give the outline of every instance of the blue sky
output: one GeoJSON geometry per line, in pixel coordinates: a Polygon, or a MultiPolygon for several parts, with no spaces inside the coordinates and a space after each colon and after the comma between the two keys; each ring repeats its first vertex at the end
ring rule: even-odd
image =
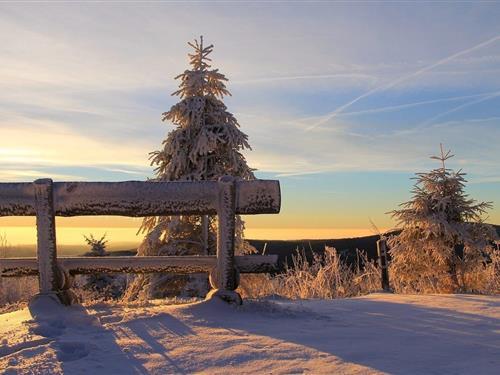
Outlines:
{"type": "Polygon", "coordinates": [[[323,2],[293,3],[275,2],[151,3],[117,2],[110,4],[80,2],[72,4],[1,3],[0,8],[0,114],[1,181],[28,181],[46,175],[58,180],[108,180],[143,179],[152,174],[146,158],[149,151],[157,149],[171,126],[160,121],[160,115],[178,100],[169,94],[177,87],[173,77],[187,68],[187,42],[202,34],[207,42],[215,44],[214,63],[228,78],[232,96],[225,101],[250,139],[253,151],[246,153],[250,165],[259,169],[259,177],[280,179],[283,190],[283,213],[277,216],[248,218],[249,228],[370,228],[369,218],[385,229],[393,224],[386,213],[410,197],[411,175],[436,166],[429,156],[438,152],[440,142],[457,154],[448,165],[468,172],[468,191],[476,200],[493,201],[495,208],[490,214],[490,221],[500,223],[500,28],[500,4],[487,2],[439,3],[333,3],[323,2]]]}

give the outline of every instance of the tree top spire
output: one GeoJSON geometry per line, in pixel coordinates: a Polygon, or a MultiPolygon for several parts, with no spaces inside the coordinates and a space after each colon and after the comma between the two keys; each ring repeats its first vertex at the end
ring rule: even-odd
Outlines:
{"type": "Polygon", "coordinates": [[[219,98],[230,94],[225,85],[227,78],[216,69],[211,69],[211,60],[208,56],[213,50],[213,45],[204,46],[203,35],[200,38],[188,43],[194,50],[193,52],[188,54],[189,62],[191,66],[191,70],[186,70],[175,78],[181,80],[178,90],[171,95],[177,95],[183,98],[190,98],[197,97],[198,99],[207,96],[211,96],[219,98]]]}
{"type": "Polygon", "coordinates": [[[204,71],[212,66],[208,62],[212,61],[208,56],[213,50],[213,45],[211,44],[205,48],[203,45],[203,36],[200,36],[199,40],[195,38],[194,42],[188,42],[188,44],[195,50],[194,53],[188,54],[190,61],[190,63],[196,71],[204,71]]]}
{"type": "Polygon", "coordinates": [[[443,144],[441,142],[440,145],[440,156],[432,156],[429,158],[441,161],[442,165],[442,169],[444,170],[446,169],[445,164],[446,160],[447,160],[455,156],[456,155],[451,154],[451,150],[449,150],[445,153],[443,148],[443,144]]]}

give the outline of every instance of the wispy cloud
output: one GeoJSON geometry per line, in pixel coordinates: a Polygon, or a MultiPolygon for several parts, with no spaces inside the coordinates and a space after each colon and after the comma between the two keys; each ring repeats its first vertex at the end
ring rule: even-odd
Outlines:
{"type": "Polygon", "coordinates": [[[276,178],[287,177],[303,176],[310,175],[316,175],[331,171],[333,169],[331,168],[329,169],[325,169],[306,171],[298,171],[294,172],[280,173],[276,174],[276,178]]]}
{"type": "Polygon", "coordinates": [[[253,78],[242,80],[235,80],[231,81],[231,85],[248,84],[254,84],[267,83],[287,81],[310,81],[319,80],[342,79],[361,80],[374,82],[378,79],[373,75],[358,73],[335,73],[333,74],[325,74],[307,75],[285,76],[264,77],[258,78],[253,78]]]}
{"type": "Polygon", "coordinates": [[[308,131],[315,129],[315,128],[324,124],[335,117],[343,111],[359,101],[376,93],[384,91],[394,87],[404,82],[417,77],[435,68],[448,63],[457,58],[470,53],[481,48],[483,48],[499,41],[500,39],[500,35],[496,36],[478,44],[472,47],[468,48],[442,59],[441,59],[434,63],[426,66],[416,71],[398,78],[383,85],[378,86],[368,91],[345,104],[339,107],[335,110],[327,115],[321,120],[307,128],[308,131]]]}
{"type": "Polygon", "coordinates": [[[498,92],[489,92],[485,93],[470,95],[465,95],[435,99],[409,103],[398,105],[375,108],[364,110],[348,112],[343,112],[338,114],[339,117],[346,116],[355,116],[360,115],[381,113],[388,112],[398,111],[415,107],[446,102],[451,102],[474,98],[479,98],[487,100],[496,96],[498,92]]]}
{"type": "Polygon", "coordinates": [[[38,178],[42,178],[49,177],[55,180],[77,181],[81,180],[85,180],[86,178],[81,176],[70,174],[59,174],[51,172],[49,176],[46,171],[34,170],[27,170],[17,169],[13,170],[5,169],[0,169],[0,179],[6,181],[29,181],[34,180],[38,178]]]}
{"type": "MultiPolygon", "coordinates": [[[[499,117],[490,117],[486,118],[476,118],[429,124],[419,128],[411,127],[404,131],[397,127],[390,131],[379,132],[374,129],[369,129],[370,136],[366,130],[374,127],[369,124],[356,126],[357,132],[365,136],[357,137],[348,126],[336,132],[333,138],[322,132],[310,132],[306,138],[300,128],[288,128],[286,137],[278,137],[273,140],[266,139],[266,134],[254,133],[251,121],[247,122],[250,138],[255,142],[254,151],[247,154],[248,161],[259,170],[273,172],[281,177],[313,175],[344,171],[397,171],[411,173],[432,167],[427,156],[433,154],[441,141],[450,146],[464,160],[468,160],[465,165],[459,165],[477,176],[490,174],[497,168],[496,163],[478,163],[477,159],[483,157],[487,160],[494,160],[500,158],[500,153],[492,140],[500,136],[499,117]]],[[[259,124],[264,127],[271,126],[280,127],[279,120],[271,121],[259,124]]]]}
{"type": "Polygon", "coordinates": [[[17,128],[8,122],[0,122],[4,139],[8,139],[8,144],[20,145],[20,147],[11,147],[0,144],[0,163],[17,163],[21,165],[31,165],[35,164],[42,165],[63,166],[108,165],[112,164],[142,167],[146,164],[149,148],[146,142],[130,139],[125,142],[121,139],[115,142],[112,138],[102,139],[82,136],[79,131],[73,131],[64,124],[54,122],[32,121],[24,119],[22,127],[17,128]]]}
{"type": "Polygon", "coordinates": [[[383,12],[373,12],[373,4],[282,4],[278,3],[200,4],[158,2],[125,4],[118,9],[116,3],[90,4],[0,4],[0,135],[1,180],[25,181],[48,175],[61,180],[109,180],[142,179],[152,175],[147,153],[159,147],[172,125],[160,123],[160,115],[178,99],[170,96],[177,84],[172,78],[187,68],[187,42],[201,34],[215,46],[212,64],[229,78],[228,86],[234,96],[225,100],[229,110],[237,115],[242,130],[248,134],[253,150],[245,153],[250,165],[265,175],[276,174],[283,180],[284,208],[282,216],[256,219],[270,227],[283,220],[300,228],[304,220],[359,227],[367,224],[367,215],[374,217],[397,204],[395,194],[406,194],[406,187],[395,187],[394,175],[409,174],[434,166],[426,156],[433,154],[441,141],[454,150],[461,159],[451,161],[470,173],[472,191],[483,191],[485,200],[499,200],[498,190],[481,183],[497,183],[499,151],[495,140],[500,138],[499,106],[491,95],[500,88],[499,4],[464,4],[457,8],[441,3],[429,8],[418,4],[385,3],[383,12]],[[318,199],[319,191],[345,191],[341,199],[318,199]],[[345,182],[346,175],[362,177],[345,182]],[[370,179],[379,179],[379,191],[370,179]]]}
{"type": "Polygon", "coordinates": [[[139,175],[143,175],[144,173],[144,171],[133,170],[120,168],[115,168],[103,167],[102,170],[106,171],[124,173],[124,174],[139,175]]]}
{"type": "Polygon", "coordinates": [[[496,91],[498,92],[491,93],[487,95],[462,104],[444,112],[440,113],[421,123],[416,126],[421,127],[431,124],[437,120],[446,116],[450,114],[454,113],[471,106],[490,100],[494,99],[500,96],[500,91],[496,91]]]}
{"type": "Polygon", "coordinates": [[[471,184],[476,184],[495,183],[500,183],[500,175],[496,175],[498,176],[489,176],[479,177],[468,179],[467,180],[468,183],[471,184]]]}

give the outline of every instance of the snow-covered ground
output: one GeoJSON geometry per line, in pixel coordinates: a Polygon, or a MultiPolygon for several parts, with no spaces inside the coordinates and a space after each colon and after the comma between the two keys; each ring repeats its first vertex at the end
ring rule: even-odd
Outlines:
{"type": "Polygon", "coordinates": [[[216,300],[186,305],[165,305],[158,303],[145,307],[131,308],[101,304],[90,306],[65,308],[48,319],[38,318],[34,320],[28,309],[0,315],[0,371],[9,374],[25,373],[34,374],[52,373],[87,374],[194,373],[328,373],[366,374],[377,373],[414,374],[500,374],[500,296],[454,295],[425,296],[374,294],[366,297],[338,300],[288,301],[284,300],[246,301],[242,307],[233,307],[216,300]]]}

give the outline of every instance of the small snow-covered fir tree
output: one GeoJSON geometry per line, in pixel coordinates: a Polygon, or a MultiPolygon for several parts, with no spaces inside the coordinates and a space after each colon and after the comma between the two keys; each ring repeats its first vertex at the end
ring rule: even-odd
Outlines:
{"type": "MultiPolygon", "coordinates": [[[[241,151],[250,148],[247,139],[247,135],[242,132],[236,119],[227,109],[222,99],[230,94],[226,87],[227,78],[216,69],[211,68],[209,55],[213,52],[213,45],[204,46],[202,37],[189,44],[194,50],[189,56],[190,69],[175,77],[180,80],[179,89],[172,94],[179,97],[180,101],[163,114],[162,120],[170,122],[176,126],[162,143],[162,148],[150,154],[151,164],[156,167],[154,181],[190,181],[215,180],[224,175],[230,175],[243,179],[255,179],[253,171],[248,165],[241,151]]],[[[216,217],[201,216],[164,216],[144,218],[140,231],[147,235],[138,250],[138,255],[146,256],[157,255],[192,255],[215,254],[216,242],[216,217]]],[[[151,297],[160,297],[164,291],[161,285],[166,278],[142,276],[135,279],[127,294],[127,299],[136,298],[139,294],[151,297]]],[[[250,245],[243,240],[244,223],[237,216],[236,235],[236,250],[242,252],[250,250],[250,245]]]]}
{"type": "Polygon", "coordinates": [[[464,276],[468,269],[483,264],[485,256],[490,248],[491,241],[495,239],[496,233],[492,226],[483,223],[482,216],[492,205],[486,202],[477,202],[469,197],[464,191],[466,179],[461,171],[455,172],[446,167],[446,161],[452,157],[451,151],[445,152],[441,144],[441,155],[430,157],[440,161],[442,166],[427,173],[417,173],[412,200],[402,204],[402,208],[391,212],[403,231],[389,240],[391,258],[391,274],[406,291],[423,292],[421,285],[431,285],[429,290],[454,292],[464,290],[464,276]]]}
{"type": "MultiPolygon", "coordinates": [[[[114,275],[103,273],[95,273],[87,276],[81,276],[80,281],[82,279],[81,288],[84,293],[85,298],[95,298],[114,299],[118,298],[123,294],[126,280],[124,275],[114,275]]],[[[105,233],[99,239],[92,234],[83,236],[86,242],[90,247],[90,251],[84,254],[84,256],[93,257],[104,257],[109,255],[106,249],[108,241],[106,238],[107,234],[105,233]]]]}
{"type": "Polygon", "coordinates": [[[106,238],[106,233],[99,239],[95,238],[92,233],[88,236],[83,235],[84,238],[88,245],[91,247],[90,252],[86,253],[85,256],[103,256],[107,255],[106,249],[107,243],[108,241],[104,238],[106,238]]]}

